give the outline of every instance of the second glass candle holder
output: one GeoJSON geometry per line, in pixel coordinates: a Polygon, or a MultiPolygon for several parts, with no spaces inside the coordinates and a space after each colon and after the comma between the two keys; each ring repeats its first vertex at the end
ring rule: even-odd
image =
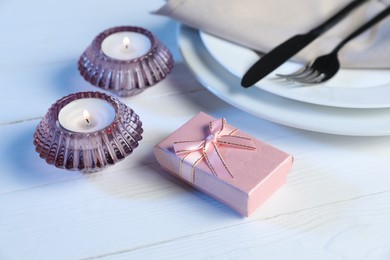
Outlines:
{"type": "Polygon", "coordinates": [[[174,61],[171,52],[149,31],[141,27],[127,26],[121,26],[108,29],[99,34],[81,56],[78,62],[78,69],[85,80],[96,86],[109,91],[120,96],[132,96],[142,91],[146,88],[154,85],[165,78],[173,68],[174,61]]]}

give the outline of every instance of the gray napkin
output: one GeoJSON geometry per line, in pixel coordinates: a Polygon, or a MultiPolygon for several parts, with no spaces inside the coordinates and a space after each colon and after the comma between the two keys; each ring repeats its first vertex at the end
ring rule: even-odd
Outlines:
{"type": "MultiPolygon", "coordinates": [[[[185,24],[261,52],[267,52],[288,38],[299,33],[304,33],[318,25],[352,0],[301,0],[297,1],[277,0],[169,0],[156,14],[168,16],[185,24]]],[[[339,54],[341,66],[345,68],[390,68],[390,17],[389,17],[348,43],[339,54]]],[[[390,0],[371,0],[361,6],[325,34],[316,40],[295,56],[297,60],[305,62],[330,51],[344,38],[357,27],[378,13],[390,4],[390,0]]]]}

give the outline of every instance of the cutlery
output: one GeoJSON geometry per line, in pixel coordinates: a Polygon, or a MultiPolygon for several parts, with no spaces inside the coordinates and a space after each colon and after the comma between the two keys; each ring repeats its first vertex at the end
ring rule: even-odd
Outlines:
{"type": "Polygon", "coordinates": [[[243,87],[248,88],[270,73],[318,37],[332,27],[353,10],[368,0],[354,0],[323,23],[305,34],[300,34],[296,35],[279,45],[257,61],[245,74],[242,79],[241,84],[243,87]]]}
{"type": "Polygon", "coordinates": [[[328,54],[321,56],[310,62],[305,66],[294,73],[285,75],[281,74],[275,74],[278,76],[286,79],[305,84],[315,84],[323,82],[328,80],[334,76],[338,72],[340,65],[338,58],[338,53],[340,49],[351,40],[383,19],[387,17],[390,13],[390,6],[389,6],[373,18],[364,24],[356,30],[349,35],[342,41],[328,54]]]}

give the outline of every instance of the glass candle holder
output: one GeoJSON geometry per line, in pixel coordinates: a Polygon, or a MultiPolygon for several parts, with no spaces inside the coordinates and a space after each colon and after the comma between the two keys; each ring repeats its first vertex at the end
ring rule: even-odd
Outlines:
{"type": "Polygon", "coordinates": [[[34,144],[41,158],[45,159],[47,163],[63,169],[72,170],[80,170],[84,172],[94,172],[104,169],[107,165],[112,165],[130,155],[137,146],[142,138],[142,123],[135,112],[116,98],[106,94],[97,92],[81,92],[66,96],[54,103],[38,125],[34,134],[34,144]]]}
{"type": "Polygon", "coordinates": [[[129,96],[134,95],[142,91],[146,88],[154,85],[166,77],[172,69],[174,63],[172,55],[168,49],[149,31],[143,28],[130,26],[123,26],[108,29],[99,34],[81,56],[78,62],[78,69],[85,80],[96,86],[121,96],[129,96]]]}

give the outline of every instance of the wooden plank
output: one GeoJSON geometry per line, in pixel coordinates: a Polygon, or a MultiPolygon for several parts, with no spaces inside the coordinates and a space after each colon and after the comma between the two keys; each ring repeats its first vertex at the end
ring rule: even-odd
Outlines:
{"type": "MultiPolygon", "coordinates": [[[[176,22],[162,16],[149,14],[160,7],[164,2],[155,0],[142,3],[135,1],[118,0],[114,3],[110,3],[103,0],[89,1],[77,1],[71,0],[66,2],[56,3],[49,0],[42,0],[36,3],[19,0],[2,1],[0,11],[0,31],[3,35],[0,50],[0,69],[17,69],[21,67],[32,67],[42,64],[65,61],[72,59],[77,59],[97,35],[104,30],[114,26],[129,25],[145,27],[158,36],[160,40],[170,47],[176,46],[175,35],[176,22]]],[[[174,54],[178,57],[178,48],[172,48],[174,54]]]]}
{"type": "Polygon", "coordinates": [[[359,237],[355,233],[367,232],[383,230],[368,244],[374,246],[383,245],[387,240],[390,228],[388,203],[390,198],[390,190],[348,199],[339,197],[339,201],[330,201],[303,209],[302,205],[309,205],[308,201],[317,202],[316,197],[302,201],[299,208],[292,209],[285,206],[290,202],[291,192],[281,191],[251,218],[243,219],[228,208],[205,195],[162,175],[156,164],[138,168],[128,172],[123,171],[92,175],[82,178],[43,186],[38,189],[31,189],[0,195],[2,209],[0,216],[1,230],[0,246],[2,253],[6,258],[16,253],[22,259],[32,255],[36,258],[53,258],[60,250],[62,259],[90,257],[126,252],[130,254],[124,256],[137,258],[143,256],[155,257],[161,254],[167,257],[179,258],[184,254],[189,254],[197,258],[204,254],[217,257],[238,256],[254,256],[261,252],[266,256],[273,254],[283,256],[285,252],[279,252],[281,247],[296,257],[303,256],[302,249],[307,249],[310,257],[316,253],[328,257],[326,249],[316,252],[327,244],[335,243],[330,247],[343,250],[343,232],[347,233],[344,245],[363,243],[368,237],[359,237]],[[265,210],[278,211],[278,215],[269,215],[265,210]],[[23,236],[23,244],[19,242],[23,236]],[[222,245],[228,245],[228,250],[222,245]],[[177,251],[172,248],[183,249],[177,251]]]}
{"type": "Polygon", "coordinates": [[[229,227],[216,228],[205,233],[200,230],[196,233],[144,246],[139,248],[131,246],[127,249],[101,255],[102,259],[109,259],[203,259],[206,254],[208,259],[340,259],[388,259],[390,255],[390,210],[388,206],[390,202],[390,191],[341,202],[266,219],[261,218],[254,221],[237,224],[229,227]]]}
{"type": "MultiPolygon", "coordinates": [[[[0,73],[0,85],[5,86],[11,86],[7,91],[7,98],[3,99],[0,106],[3,112],[0,115],[0,126],[5,124],[17,122],[24,120],[40,118],[44,115],[52,104],[57,100],[72,93],[86,91],[96,91],[105,92],[115,96],[115,95],[96,87],[85,81],[80,75],[77,69],[77,60],[72,60],[58,63],[38,65],[32,68],[28,67],[18,70],[13,70],[6,72],[0,73]]],[[[119,98],[130,105],[134,103],[141,104],[142,100],[155,97],[158,98],[185,93],[205,90],[190,73],[183,63],[178,62],[166,79],[147,89],[138,95],[131,97],[119,98]]]]}

